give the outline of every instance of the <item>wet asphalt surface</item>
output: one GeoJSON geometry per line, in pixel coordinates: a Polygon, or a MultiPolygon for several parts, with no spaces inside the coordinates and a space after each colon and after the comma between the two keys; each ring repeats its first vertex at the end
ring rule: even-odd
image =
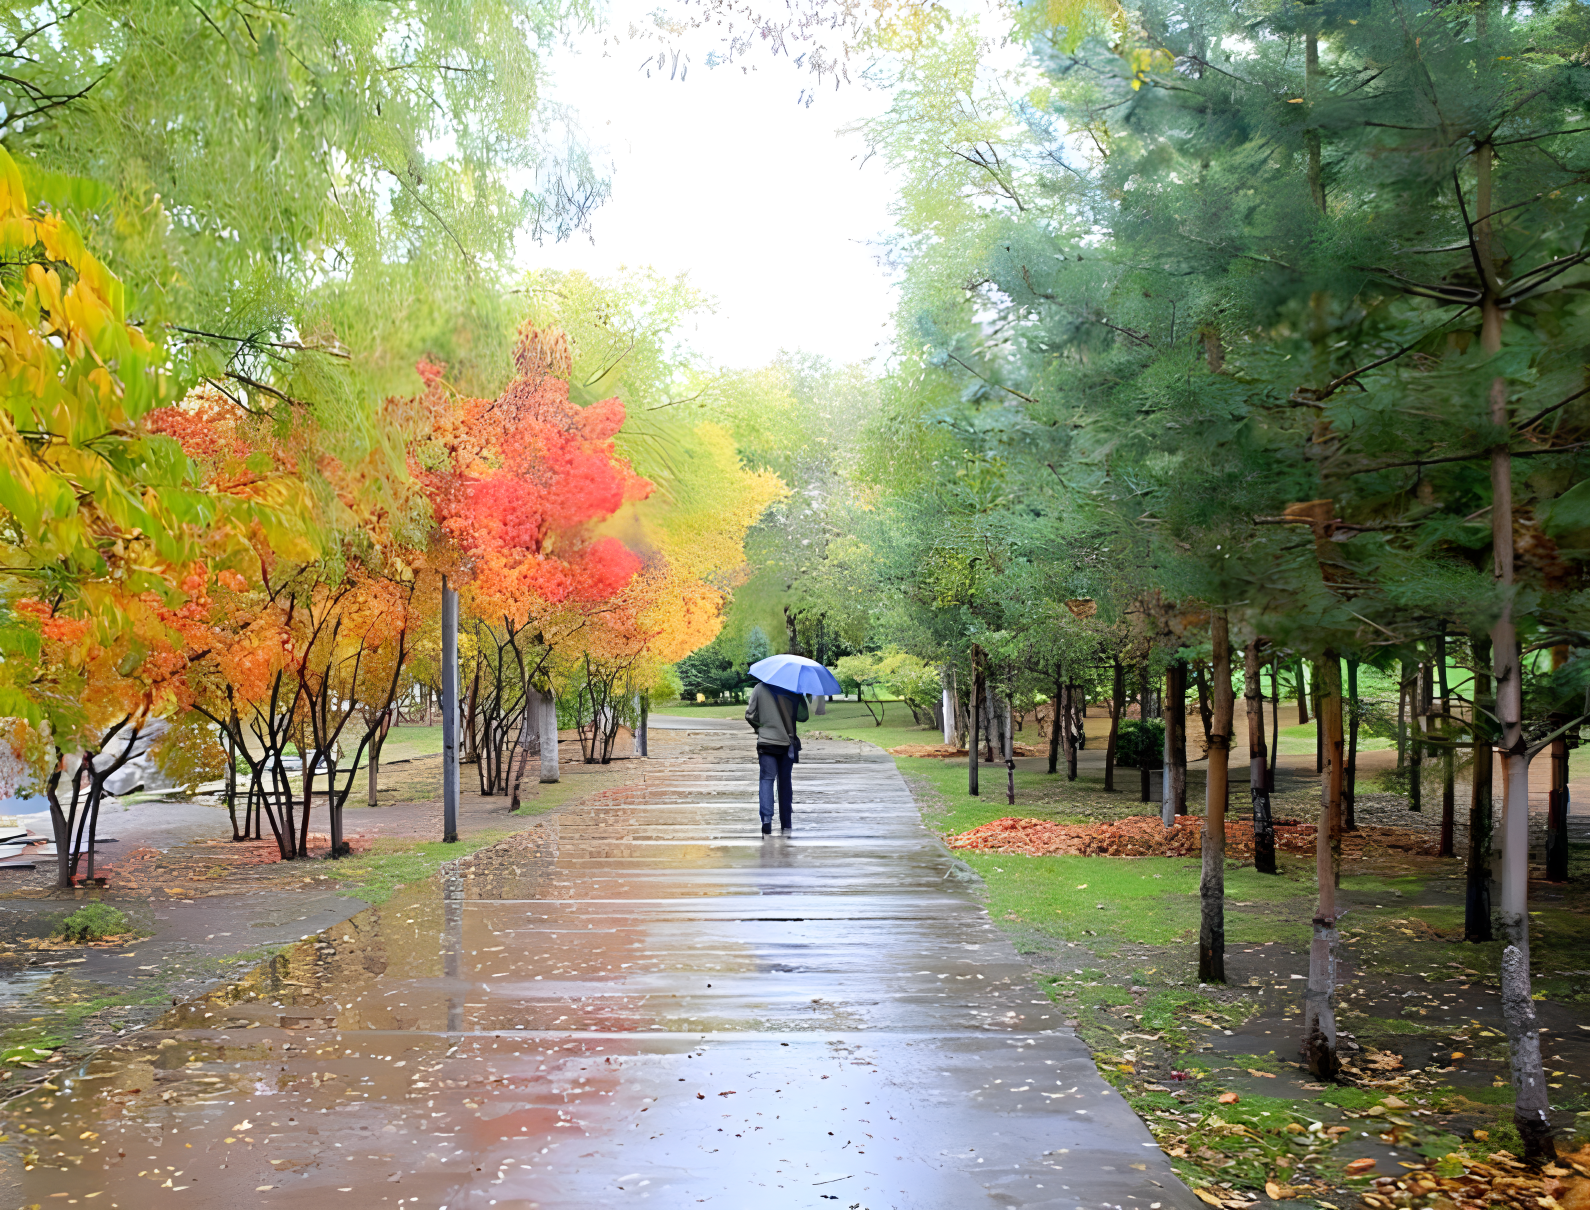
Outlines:
{"type": "Polygon", "coordinates": [[[243,981],[190,1003],[10,1107],[33,1167],[21,1175],[20,1204],[322,1206],[528,1209],[596,1206],[930,1208],[992,1207],[1198,1207],[1136,1116],[1097,1074],[1092,1060],[982,907],[979,881],[926,830],[891,759],[866,744],[811,741],[796,772],[796,836],[765,839],[757,831],[754,747],[742,730],[658,733],[643,783],[588,801],[332,927],[243,981]]]}

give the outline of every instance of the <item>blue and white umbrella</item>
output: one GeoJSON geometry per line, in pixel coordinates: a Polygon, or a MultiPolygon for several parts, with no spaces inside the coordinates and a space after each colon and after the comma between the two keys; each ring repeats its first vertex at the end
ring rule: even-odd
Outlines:
{"type": "Polygon", "coordinates": [[[750,666],[749,674],[760,681],[797,693],[835,695],[843,693],[840,683],[827,668],[814,660],[790,654],[779,654],[761,660],[750,666]]]}

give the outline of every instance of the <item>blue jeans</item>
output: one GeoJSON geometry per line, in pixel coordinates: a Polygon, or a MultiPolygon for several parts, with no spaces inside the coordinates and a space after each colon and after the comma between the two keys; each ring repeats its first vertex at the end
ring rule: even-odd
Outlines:
{"type": "Polygon", "coordinates": [[[771,823],[774,812],[775,784],[776,786],[781,828],[790,828],[792,824],[792,772],[794,761],[793,753],[787,750],[782,754],[759,752],[760,777],[759,786],[759,798],[760,816],[763,823],[771,823]]]}

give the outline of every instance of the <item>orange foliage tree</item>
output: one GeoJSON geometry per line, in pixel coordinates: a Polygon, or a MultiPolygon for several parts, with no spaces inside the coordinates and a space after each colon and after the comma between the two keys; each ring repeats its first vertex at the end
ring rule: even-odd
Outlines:
{"type": "Polygon", "coordinates": [[[224,484],[204,481],[179,444],[149,426],[149,416],[180,393],[159,329],[127,321],[121,283],[91,254],[66,216],[30,206],[16,163],[0,149],[0,670],[0,715],[5,715],[10,754],[0,766],[15,781],[40,786],[49,801],[62,885],[71,882],[86,833],[90,849],[106,778],[134,755],[152,720],[181,705],[182,624],[204,609],[212,573],[247,557],[253,539],[288,550],[308,543],[308,501],[291,483],[266,475],[224,484]]]}
{"type": "MultiPolygon", "coordinates": [[[[233,770],[228,769],[234,840],[260,836],[267,823],[284,860],[307,855],[315,796],[323,792],[332,853],[343,853],[341,814],[361,761],[384,733],[412,636],[423,622],[424,568],[391,520],[406,507],[403,485],[387,483],[375,497],[383,506],[359,511],[360,489],[372,471],[321,457],[316,462],[339,536],[306,558],[274,547],[257,532],[249,574],[223,570],[206,609],[182,627],[189,703],[225,735],[232,760],[248,769],[240,827],[233,770]],[[352,761],[343,759],[345,739],[353,749],[352,761]]],[[[153,416],[151,424],[176,438],[211,483],[229,484],[272,473],[292,473],[318,446],[316,425],[307,417],[259,417],[223,395],[197,393],[153,416]]],[[[388,420],[400,429],[414,418],[392,400],[388,420]]]]}

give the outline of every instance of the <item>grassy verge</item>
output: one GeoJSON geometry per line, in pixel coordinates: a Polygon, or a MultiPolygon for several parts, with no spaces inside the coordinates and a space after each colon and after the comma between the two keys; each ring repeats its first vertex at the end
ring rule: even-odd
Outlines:
{"type": "Polygon", "coordinates": [[[393,839],[376,841],[368,853],[327,864],[326,878],[338,883],[342,891],[374,905],[382,904],[405,885],[432,877],[443,864],[474,853],[514,834],[514,829],[500,829],[472,834],[454,843],[409,841],[393,839]]]}
{"type": "MultiPolygon", "coordinates": [[[[1258,875],[1248,864],[1226,863],[1227,986],[1197,983],[1199,859],[1038,856],[965,852],[959,854],[984,880],[990,914],[1033,966],[1035,976],[1090,1048],[1099,1072],[1137,1110],[1179,1174],[1211,1205],[1251,1205],[1260,1194],[1289,1205],[1347,1206],[1392,1164],[1452,1177],[1500,1149],[1522,1153],[1513,1125],[1506,1041],[1496,1012],[1500,945],[1464,943],[1462,863],[1380,852],[1349,868],[1342,880],[1344,984],[1338,995],[1338,1024],[1361,1049],[1346,1052],[1358,1069],[1334,1084],[1313,1082],[1298,1064],[1303,971],[1316,892],[1313,861],[1281,854],[1279,877],[1258,875]],[[1379,1167],[1366,1172],[1348,1162],[1378,1156],[1379,1167]]],[[[1126,770],[1114,795],[1085,774],[1076,782],[1018,769],[1016,806],[1004,802],[1004,769],[982,765],[984,797],[968,795],[965,764],[896,757],[929,827],[949,835],[1008,814],[1082,823],[1157,810],[1135,800],[1136,771],[1126,770]]],[[[1590,998],[1590,848],[1575,846],[1569,884],[1532,888],[1531,919],[1536,999],[1578,1009],[1590,998]]],[[[1590,1047],[1560,1029],[1553,1035],[1547,1074],[1555,1122],[1571,1137],[1590,1133],[1590,1093],[1575,1076],[1590,1069],[1590,1047]]]]}

